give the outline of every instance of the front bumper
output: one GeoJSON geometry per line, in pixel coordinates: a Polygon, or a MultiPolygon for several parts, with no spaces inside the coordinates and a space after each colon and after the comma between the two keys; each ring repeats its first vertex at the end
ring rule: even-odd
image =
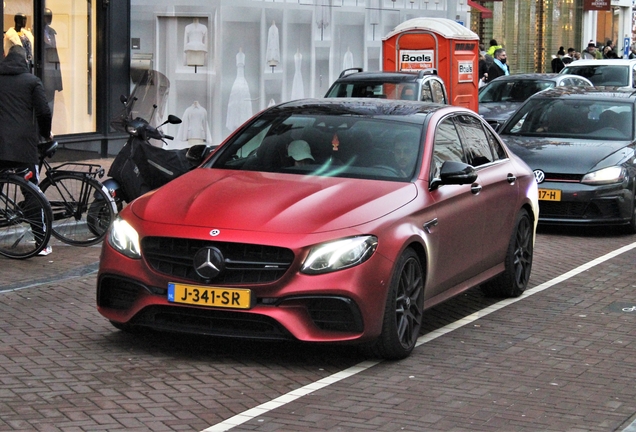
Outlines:
{"type": "Polygon", "coordinates": [[[252,309],[243,310],[187,305],[167,301],[168,282],[176,282],[206,286],[204,283],[180,278],[159,272],[144,259],[125,258],[104,241],[97,284],[97,306],[100,313],[112,322],[128,326],[146,327],[164,331],[256,339],[286,339],[313,342],[349,342],[370,340],[379,336],[389,277],[380,274],[391,275],[392,263],[378,253],[361,265],[337,272],[312,276],[298,273],[294,262],[287,273],[277,281],[265,283],[220,285],[232,288],[249,288],[255,298],[252,309]]]}
{"type": "Polygon", "coordinates": [[[547,181],[538,185],[540,189],[557,190],[561,191],[561,201],[539,200],[539,223],[549,225],[621,225],[628,224],[633,217],[634,205],[634,197],[628,181],[619,184],[594,186],[577,183],[551,182],[547,181]]]}

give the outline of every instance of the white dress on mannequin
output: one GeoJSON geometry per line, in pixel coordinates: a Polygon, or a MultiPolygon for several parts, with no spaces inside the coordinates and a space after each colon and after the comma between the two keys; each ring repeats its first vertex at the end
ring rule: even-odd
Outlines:
{"type": "Polygon", "coordinates": [[[353,55],[350,50],[349,47],[344,55],[343,62],[343,70],[347,69],[355,67],[354,66],[353,55]]]}
{"type": "Polygon", "coordinates": [[[268,31],[267,45],[266,52],[266,56],[267,66],[272,67],[277,66],[280,62],[280,50],[279,31],[274,21],[273,21],[268,31]]]}
{"type": "Polygon", "coordinates": [[[237,75],[230,92],[227,114],[226,126],[231,132],[236,129],[252,116],[252,104],[249,86],[244,76],[245,56],[241,48],[236,56],[237,75]]]}
{"type": "Polygon", "coordinates": [[[293,77],[291,93],[291,100],[300,99],[304,98],[304,91],[303,80],[301,71],[302,59],[302,55],[298,50],[294,56],[295,72],[293,77]]]}
{"type": "Polygon", "coordinates": [[[211,134],[208,123],[208,117],[207,110],[200,105],[198,101],[194,101],[192,105],[185,110],[182,117],[182,121],[177,136],[177,140],[188,143],[188,147],[195,144],[201,144],[212,141],[211,134]]]}
{"type": "Polygon", "coordinates": [[[184,44],[184,50],[186,54],[186,65],[193,66],[200,66],[205,64],[205,53],[207,53],[207,27],[199,22],[199,18],[194,18],[193,23],[189,24],[185,27],[184,44]]]}

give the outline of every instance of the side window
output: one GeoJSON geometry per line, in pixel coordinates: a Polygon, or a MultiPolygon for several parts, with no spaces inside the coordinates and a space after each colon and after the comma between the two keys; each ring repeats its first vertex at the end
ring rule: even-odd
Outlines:
{"type": "Polygon", "coordinates": [[[447,118],[438,124],[435,135],[433,154],[431,165],[431,180],[435,178],[439,178],[441,166],[446,161],[450,161],[465,162],[463,149],[459,135],[452,118],[447,118]]]}
{"type": "Polygon", "coordinates": [[[457,118],[458,128],[460,129],[464,139],[464,146],[469,164],[475,167],[493,162],[494,158],[490,143],[480,120],[470,115],[459,115],[457,118]]]}
{"type": "Polygon", "coordinates": [[[430,80],[426,81],[422,84],[421,95],[420,100],[426,102],[434,102],[433,93],[432,95],[430,84],[433,81],[430,80]]]}
{"type": "Polygon", "coordinates": [[[433,96],[433,100],[438,103],[447,104],[448,102],[446,99],[444,91],[443,85],[440,81],[434,80],[429,80],[432,91],[433,96]]]}
{"type": "Polygon", "coordinates": [[[494,156],[494,160],[499,160],[509,158],[501,143],[489,130],[485,130],[485,133],[490,145],[492,152],[494,156]]]}

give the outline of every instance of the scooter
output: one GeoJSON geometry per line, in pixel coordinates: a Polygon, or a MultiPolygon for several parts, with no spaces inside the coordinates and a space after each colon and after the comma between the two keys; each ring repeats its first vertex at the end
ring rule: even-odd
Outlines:
{"type": "Polygon", "coordinates": [[[103,182],[115,202],[118,212],[122,209],[124,203],[128,203],[147,192],[162,186],[177,177],[184,174],[199,165],[211,152],[214,147],[203,144],[199,144],[186,149],[174,150],[167,150],[162,147],[175,137],[163,133],[160,127],[169,124],[181,124],[181,119],[173,115],[168,115],[167,120],[159,123],[167,97],[170,82],[164,75],[156,71],[147,71],[134,88],[129,97],[121,96],[120,100],[124,106],[123,111],[111,121],[111,126],[116,130],[128,133],[129,138],[114,160],[108,172],[109,179],[103,182]],[[150,140],[160,140],[160,146],[153,145],[150,140]]]}

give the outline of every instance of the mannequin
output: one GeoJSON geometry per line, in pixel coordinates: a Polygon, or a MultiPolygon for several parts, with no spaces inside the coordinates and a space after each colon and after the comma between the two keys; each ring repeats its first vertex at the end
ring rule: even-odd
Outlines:
{"type": "Polygon", "coordinates": [[[15,45],[20,45],[24,47],[27,52],[27,59],[31,65],[32,64],[34,40],[32,33],[26,28],[27,16],[23,13],[17,13],[14,17],[14,27],[7,30],[4,36],[4,54],[7,55],[10,48],[15,45]]]}
{"type": "Polygon", "coordinates": [[[211,135],[208,124],[208,119],[207,110],[200,105],[198,101],[194,101],[192,105],[185,110],[182,117],[183,122],[181,124],[177,136],[178,140],[187,142],[189,147],[196,144],[204,144],[206,141],[211,143],[211,135]]]}
{"type": "Polygon", "coordinates": [[[192,23],[187,25],[185,28],[184,47],[185,57],[185,64],[188,66],[194,66],[196,71],[196,67],[205,65],[205,58],[207,51],[207,27],[199,22],[199,18],[194,18],[192,23]]]}
{"type": "Polygon", "coordinates": [[[349,47],[348,47],[343,59],[343,70],[351,68],[355,67],[354,66],[353,55],[349,47]]]}
{"type": "Polygon", "coordinates": [[[62,80],[59,56],[57,50],[56,37],[57,33],[50,25],[52,21],[52,11],[45,7],[44,14],[44,20],[45,24],[44,31],[44,41],[45,55],[42,79],[48,103],[52,113],[54,109],[54,104],[55,92],[63,90],[62,80]]]}
{"type": "Polygon", "coordinates": [[[236,56],[237,75],[231,89],[228,104],[226,126],[232,132],[252,116],[252,104],[249,86],[247,81],[244,76],[245,62],[245,55],[241,47],[236,56]]]}
{"type": "Polygon", "coordinates": [[[302,59],[302,55],[298,49],[294,56],[295,71],[292,82],[291,96],[290,98],[291,100],[300,99],[304,98],[304,88],[302,75],[301,71],[302,59]]]}
{"type": "Polygon", "coordinates": [[[267,45],[266,54],[266,59],[268,66],[272,68],[272,72],[279,63],[280,61],[280,51],[279,32],[274,20],[268,31],[267,45]]]}

